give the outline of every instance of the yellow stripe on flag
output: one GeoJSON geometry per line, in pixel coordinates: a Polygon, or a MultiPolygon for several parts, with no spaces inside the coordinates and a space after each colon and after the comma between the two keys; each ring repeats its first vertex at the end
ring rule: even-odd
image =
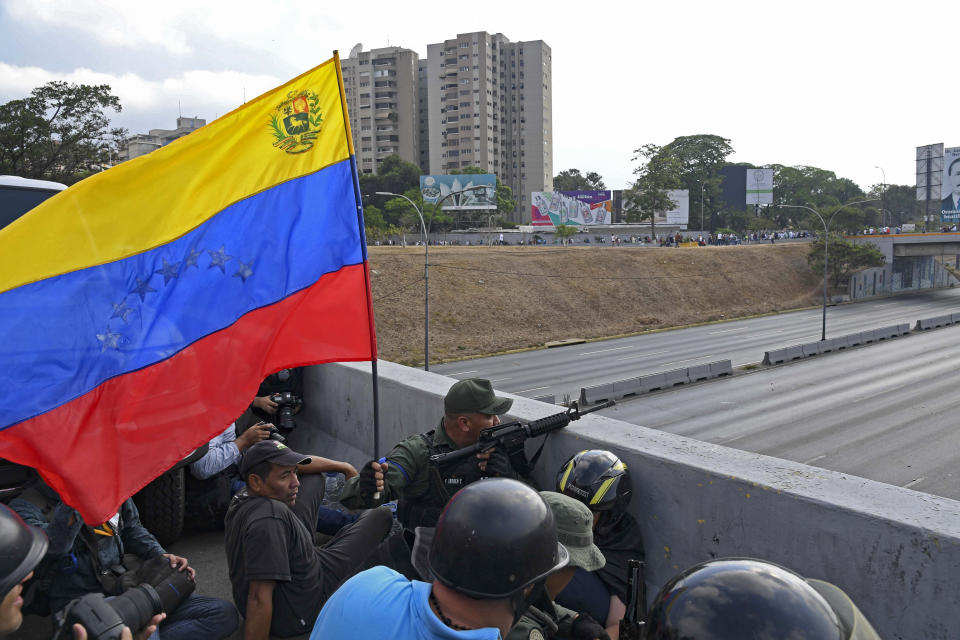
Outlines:
{"type": "Polygon", "coordinates": [[[337,59],[332,59],[163,148],[87,178],[50,199],[0,231],[0,293],[31,282],[138,254],[184,235],[231,204],[283,182],[314,172],[351,156],[338,81],[337,59]]]}

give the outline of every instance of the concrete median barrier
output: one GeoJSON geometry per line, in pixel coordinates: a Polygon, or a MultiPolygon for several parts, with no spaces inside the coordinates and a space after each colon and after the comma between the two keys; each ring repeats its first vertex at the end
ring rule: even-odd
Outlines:
{"type": "Polygon", "coordinates": [[[915,328],[918,330],[926,330],[951,325],[960,320],[960,314],[948,314],[919,320],[918,320],[915,328]]]}
{"type": "Polygon", "coordinates": [[[581,388],[579,398],[579,402],[584,405],[591,405],[597,402],[614,399],[614,388],[613,383],[605,383],[603,384],[593,385],[581,388]]]}

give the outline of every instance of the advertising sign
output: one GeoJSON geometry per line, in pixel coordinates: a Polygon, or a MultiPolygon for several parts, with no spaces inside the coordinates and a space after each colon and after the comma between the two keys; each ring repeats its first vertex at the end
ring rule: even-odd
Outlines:
{"type": "Polygon", "coordinates": [[[457,175],[426,175],[420,177],[420,186],[423,199],[425,204],[435,204],[440,201],[442,210],[447,211],[486,209],[497,209],[496,182],[496,176],[492,174],[459,174],[457,175]],[[470,190],[473,187],[484,187],[470,190]]]}
{"type": "Polygon", "coordinates": [[[666,223],[670,225],[679,225],[682,229],[686,229],[689,222],[689,191],[685,189],[683,190],[671,190],[667,192],[669,199],[675,203],[674,208],[666,212],[666,223]]]}
{"type": "Polygon", "coordinates": [[[531,224],[535,226],[587,225],[596,225],[611,224],[612,202],[611,191],[571,191],[531,192],[531,224]]]}
{"type": "Polygon", "coordinates": [[[941,187],[941,220],[945,222],[960,222],[960,147],[944,148],[941,187]]]}
{"type": "Polygon", "coordinates": [[[749,168],[746,172],[746,205],[769,204],[773,204],[773,169],[757,169],[749,168]]]}

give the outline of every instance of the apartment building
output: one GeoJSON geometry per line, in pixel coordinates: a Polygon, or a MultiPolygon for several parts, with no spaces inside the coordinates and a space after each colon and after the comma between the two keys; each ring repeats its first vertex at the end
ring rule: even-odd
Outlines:
{"type": "Polygon", "coordinates": [[[419,55],[414,51],[398,47],[379,48],[366,52],[358,45],[351,50],[349,58],[341,60],[342,71],[358,169],[362,173],[375,173],[384,158],[395,153],[405,161],[421,165],[419,145],[421,135],[418,114],[418,71],[419,55]]]}
{"type": "Polygon", "coordinates": [[[434,174],[443,174],[470,166],[478,166],[498,176],[502,183],[512,188],[518,206],[512,218],[515,223],[528,222],[530,217],[530,192],[551,189],[553,172],[552,125],[552,73],[551,50],[543,41],[511,42],[501,33],[473,32],[427,46],[426,78],[420,81],[427,91],[423,103],[426,108],[420,143],[430,151],[424,155],[429,164],[423,168],[434,174]]]}
{"type": "Polygon", "coordinates": [[[151,129],[148,134],[135,134],[127,139],[126,149],[120,155],[120,161],[127,160],[146,154],[188,134],[205,125],[207,120],[196,117],[191,118],[183,117],[178,117],[176,121],[176,128],[172,130],[160,129],[151,129]]]}

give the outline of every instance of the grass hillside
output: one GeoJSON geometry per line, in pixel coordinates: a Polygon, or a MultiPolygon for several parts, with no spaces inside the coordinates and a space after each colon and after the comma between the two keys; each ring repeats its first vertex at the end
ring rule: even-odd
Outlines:
{"type": "MultiPolygon", "coordinates": [[[[486,246],[482,247],[430,247],[430,350],[432,362],[538,346],[554,339],[607,337],[688,324],[780,311],[815,305],[819,300],[819,277],[806,265],[807,243],[786,243],[775,245],[683,248],[486,246]]],[[[423,366],[424,250],[420,247],[370,247],[371,276],[380,358],[406,364],[423,366]]]]}

